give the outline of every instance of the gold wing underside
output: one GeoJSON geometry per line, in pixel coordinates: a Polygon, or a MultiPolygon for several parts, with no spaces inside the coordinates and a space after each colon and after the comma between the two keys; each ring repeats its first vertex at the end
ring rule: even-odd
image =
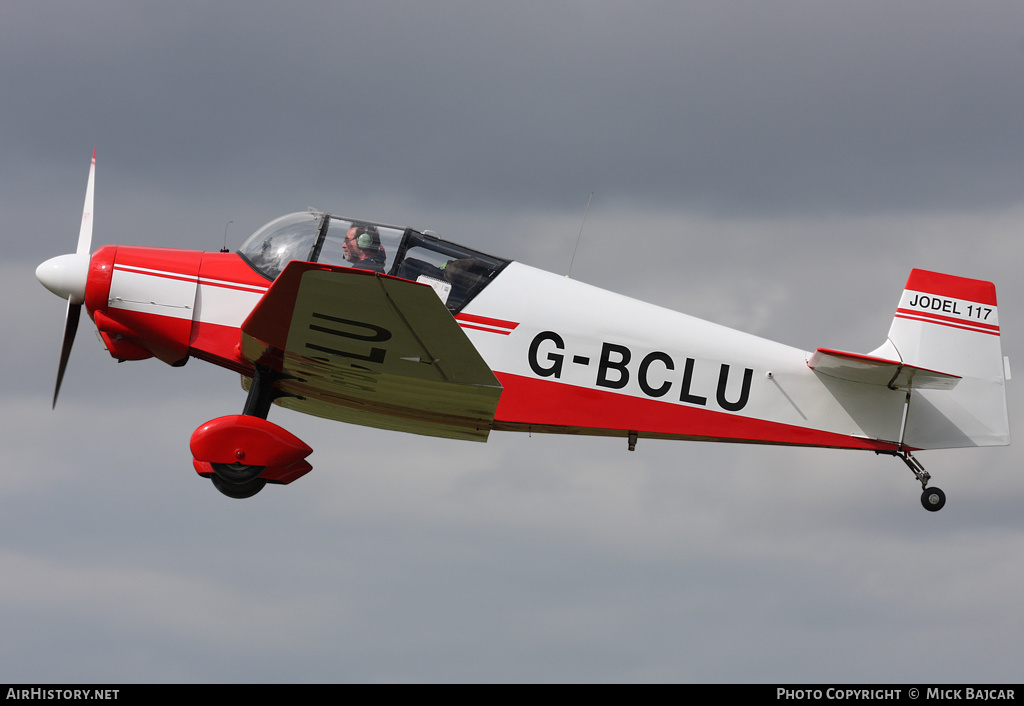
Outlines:
{"type": "Polygon", "coordinates": [[[411,281],[308,263],[290,263],[242,326],[242,354],[251,361],[269,366],[278,374],[274,386],[285,394],[276,404],[306,413],[350,423],[442,437],[486,441],[501,392],[501,385],[432,288],[411,281]]]}

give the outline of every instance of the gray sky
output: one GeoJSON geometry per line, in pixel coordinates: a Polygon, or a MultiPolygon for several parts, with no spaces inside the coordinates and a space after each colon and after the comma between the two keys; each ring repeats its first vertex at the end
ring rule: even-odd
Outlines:
{"type": "MultiPolygon", "coordinates": [[[[938,515],[920,509],[919,487],[901,462],[865,453],[644,441],[630,454],[623,440],[493,434],[487,445],[430,439],[346,426],[275,409],[270,417],[313,446],[313,474],[240,503],[222,497],[192,471],[187,438],[205,420],[242,410],[238,377],[197,361],[177,370],[154,361],[116,365],[83,321],[56,412],[49,410],[65,305],[34,281],[35,264],[74,248],[91,150],[98,145],[95,243],[218,249],[228,220],[232,248],[265,221],[311,205],[345,215],[432,229],[453,240],[557,272],[567,271],[588,195],[595,192],[572,274],[577,279],[797,346],[869,351],[881,344],[910,268],[922,267],[996,282],[1005,352],[1023,376],[1024,5],[1017,2],[533,3],[8,2],[0,6],[0,229],[7,254],[0,263],[6,369],[0,399],[7,460],[0,496],[0,681],[711,681],[1020,682],[1024,535],[1021,447],[925,453],[920,457],[950,500],[938,515]]],[[[1020,394],[1009,383],[1011,425],[1021,418],[1020,394]]]]}

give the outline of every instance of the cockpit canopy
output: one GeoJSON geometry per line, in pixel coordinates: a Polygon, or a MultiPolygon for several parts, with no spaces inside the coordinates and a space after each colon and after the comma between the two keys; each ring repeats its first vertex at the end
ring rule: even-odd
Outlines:
{"type": "Polygon", "coordinates": [[[258,273],[273,281],[292,260],[309,261],[370,270],[431,285],[450,310],[457,313],[509,262],[411,229],[403,229],[376,223],[339,218],[323,212],[307,211],[283,216],[261,227],[237,251],[258,273]]]}

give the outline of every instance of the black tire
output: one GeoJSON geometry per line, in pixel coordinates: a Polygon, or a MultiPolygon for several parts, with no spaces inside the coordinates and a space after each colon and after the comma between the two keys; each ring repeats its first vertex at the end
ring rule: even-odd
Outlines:
{"type": "Polygon", "coordinates": [[[262,490],[266,483],[265,479],[257,478],[246,483],[236,483],[225,481],[215,474],[211,478],[213,484],[217,489],[221,493],[228,497],[236,499],[244,499],[252,497],[262,490]]]}
{"type": "Polygon", "coordinates": [[[210,463],[215,475],[224,481],[235,484],[245,484],[258,478],[265,471],[265,466],[253,466],[237,463],[232,464],[214,463],[210,463]]]}
{"type": "Polygon", "coordinates": [[[927,510],[931,512],[937,512],[944,506],[946,499],[944,492],[938,488],[926,488],[922,494],[921,499],[922,506],[927,510]]]}

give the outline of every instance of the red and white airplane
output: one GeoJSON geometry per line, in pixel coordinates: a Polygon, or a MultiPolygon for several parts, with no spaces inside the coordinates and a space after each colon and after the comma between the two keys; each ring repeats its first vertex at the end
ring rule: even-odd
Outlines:
{"type": "Polygon", "coordinates": [[[946,501],[913,453],[920,450],[1009,444],[1005,394],[1010,367],[1002,355],[995,286],[988,282],[913,269],[884,344],[866,355],[823,348],[807,352],[652,305],[437,238],[429,233],[310,211],[286,215],[258,229],[236,253],[106,245],[91,253],[95,151],[76,253],[49,259],[35,273],[44,286],[69,301],[54,398],[56,402],[83,304],[111,355],[118,360],[157,358],[175,367],[194,357],[240,373],[249,393],[241,414],[217,418],[198,427],[191,440],[195,469],[231,498],[251,497],[269,483],[288,484],[310,471],[310,447],[266,418],[272,404],[353,424],[450,438],[485,441],[492,430],[614,436],[626,438],[631,451],[640,438],[779,444],[864,450],[901,457],[923,486],[923,507],[936,512],[946,501]]]}

